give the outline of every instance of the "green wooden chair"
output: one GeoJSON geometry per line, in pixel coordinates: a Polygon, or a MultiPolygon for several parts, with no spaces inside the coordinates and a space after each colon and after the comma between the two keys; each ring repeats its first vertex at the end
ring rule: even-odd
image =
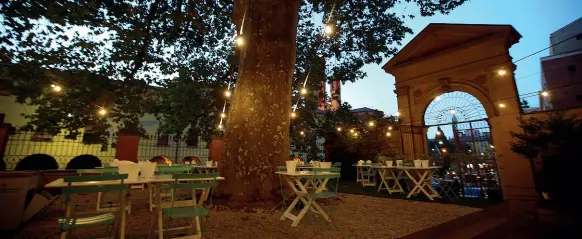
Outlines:
{"type": "MultiPolygon", "coordinates": [[[[340,174],[341,168],[331,167],[333,168],[314,168],[313,171],[314,175],[312,180],[320,180],[325,185],[324,189],[322,185],[321,185],[314,191],[308,194],[309,201],[307,206],[310,207],[316,200],[323,199],[328,199],[337,198],[337,192],[339,184],[340,174]]],[[[317,210],[323,210],[320,213],[327,221],[331,221],[331,218],[335,210],[333,204],[330,208],[329,214],[324,215],[323,209],[319,206],[315,206],[317,210]]],[[[314,215],[314,213],[311,214],[314,215]]]]}
{"type": "MultiPolygon", "coordinates": [[[[279,205],[282,205],[283,206],[283,210],[285,210],[287,209],[286,202],[293,194],[286,193],[289,189],[289,187],[286,182],[283,181],[283,177],[282,176],[278,174],[280,182],[280,187],[282,198],[282,202],[278,204],[275,208],[279,207],[279,205]]],[[[277,166],[276,171],[279,172],[285,172],[287,171],[287,167],[285,166],[277,166]]]]}
{"type": "Polygon", "coordinates": [[[117,224],[122,228],[118,231],[123,234],[124,232],[124,212],[121,210],[116,210],[118,215],[115,215],[111,212],[98,212],[94,214],[78,215],[76,211],[77,205],[73,199],[73,195],[78,194],[99,193],[108,192],[117,193],[117,200],[119,201],[119,205],[123,205],[125,202],[125,198],[124,194],[127,187],[124,183],[124,179],[127,179],[128,175],[126,174],[114,174],[110,175],[76,176],[64,177],[63,181],[68,183],[68,187],[63,189],[62,192],[65,196],[65,203],[66,213],[64,217],[58,218],[59,229],[61,232],[61,237],[62,239],[66,238],[68,233],[71,233],[74,229],[98,226],[106,226],[108,231],[117,219],[123,219],[117,224]],[[96,186],[98,187],[84,186],[73,186],[73,183],[77,182],[98,181],[108,181],[111,180],[119,180],[119,184],[96,186]]]}
{"type": "Polygon", "coordinates": [[[335,164],[334,162],[332,166],[336,168],[341,168],[342,166],[342,162],[335,162],[335,164]]]}
{"type": "Polygon", "coordinates": [[[171,178],[175,179],[174,183],[168,186],[172,193],[171,201],[161,203],[162,211],[162,217],[158,217],[158,232],[161,239],[164,232],[186,230],[192,235],[195,231],[196,238],[202,238],[202,231],[200,217],[209,215],[209,212],[204,206],[204,201],[209,197],[209,204],[212,204],[212,195],[217,185],[216,179],[220,175],[217,173],[209,173],[205,174],[173,174],[171,178]],[[163,217],[166,217],[170,221],[177,219],[192,219],[190,226],[170,228],[167,224],[163,229],[163,217]],[[213,180],[200,182],[200,179],[210,178],[213,180]],[[200,191],[198,198],[197,197],[197,191],[200,191]]]}
{"type": "MultiPolygon", "coordinates": [[[[114,175],[118,174],[118,169],[115,167],[108,167],[104,168],[84,169],[78,169],[77,172],[78,175],[81,176],[88,174],[95,175],[93,174],[102,175],[114,175]]],[[[111,201],[108,201],[107,204],[102,204],[103,194],[102,192],[98,192],[97,196],[96,209],[97,211],[105,209],[102,207],[106,205],[111,207],[112,206],[111,201]]],[[[130,207],[127,208],[128,212],[129,214],[130,212],[130,207]]]]}
{"type": "MultiPolygon", "coordinates": [[[[187,172],[190,172],[191,168],[191,166],[183,165],[173,166],[165,165],[161,165],[160,164],[156,165],[157,169],[157,174],[160,175],[164,175],[183,174],[187,172]]],[[[152,184],[148,184],[148,192],[149,208],[150,212],[153,211],[153,208],[156,207],[154,200],[156,199],[152,196],[155,194],[154,187],[152,184]]],[[[167,197],[171,196],[171,193],[162,191],[162,195],[163,197],[167,197]]],[[[169,184],[163,184],[162,187],[163,190],[167,190],[169,184]]]]}

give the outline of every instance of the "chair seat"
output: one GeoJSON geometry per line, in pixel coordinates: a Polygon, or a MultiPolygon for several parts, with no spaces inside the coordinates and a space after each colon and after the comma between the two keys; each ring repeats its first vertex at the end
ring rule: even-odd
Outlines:
{"type": "Polygon", "coordinates": [[[71,229],[80,228],[99,225],[110,225],[114,223],[115,217],[113,213],[103,213],[103,214],[87,216],[71,217],[59,218],[58,221],[61,230],[63,231],[71,229]]]}
{"type": "Polygon", "coordinates": [[[204,216],[208,215],[208,210],[201,206],[194,206],[190,207],[168,208],[163,209],[164,214],[172,219],[181,218],[189,218],[197,216],[204,216]]]}
{"type": "Polygon", "coordinates": [[[337,196],[338,195],[334,192],[330,192],[326,191],[327,192],[311,193],[310,196],[311,198],[316,199],[332,198],[336,198],[337,196]]]}

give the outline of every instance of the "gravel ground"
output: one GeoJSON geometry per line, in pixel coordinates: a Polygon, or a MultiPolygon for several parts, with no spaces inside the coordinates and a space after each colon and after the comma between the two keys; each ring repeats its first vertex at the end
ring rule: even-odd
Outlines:
{"type": "MultiPolygon", "coordinates": [[[[292,228],[290,220],[280,221],[282,209],[269,211],[247,212],[240,210],[229,210],[225,208],[212,209],[205,225],[203,238],[235,238],[239,239],[252,238],[320,238],[395,238],[480,210],[480,209],[449,204],[431,203],[406,200],[374,197],[349,194],[340,194],[339,200],[329,201],[323,207],[326,212],[333,208],[332,223],[327,223],[320,217],[308,212],[304,218],[296,228],[292,228]]],[[[56,218],[64,215],[61,198],[56,203],[27,223],[13,238],[58,238],[58,226],[56,222],[56,218]]],[[[127,220],[126,238],[147,238],[149,229],[155,219],[154,214],[149,212],[144,200],[146,192],[134,191],[132,202],[132,211],[127,220]]],[[[104,229],[97,228],[75,230],[75,238],[93,238],[105,236],[104,229]]],[[[94,201],[96,196],[87,197],[87,201],[94,201]]]]}

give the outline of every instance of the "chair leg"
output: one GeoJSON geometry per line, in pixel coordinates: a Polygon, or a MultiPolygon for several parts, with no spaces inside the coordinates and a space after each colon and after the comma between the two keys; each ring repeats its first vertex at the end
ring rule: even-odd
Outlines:
{"type": "Polygon", "coordinates": [[[97,199],[96,207],[96,211],[99,211],[100,209],[101,204],[102,192],[98,192],[97,199]]]}
{"type": "Polygon", "coordinates": [[[152,189],[153,185],[151,184],[148,185],[148,189],[149,205],[149,211],[152,212],[153,210],[153,204],[152,195],[153,191],[152,189]]]}

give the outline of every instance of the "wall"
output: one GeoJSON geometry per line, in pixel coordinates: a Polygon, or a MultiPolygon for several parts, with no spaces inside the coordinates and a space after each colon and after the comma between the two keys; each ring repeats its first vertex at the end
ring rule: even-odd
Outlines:
{"type": "Polygon", "coordinates": [[[569,53],[560,55],[541,58],[542,78],[542,90],[548,90],[550,97],[544,97],[542,104],[542,110],[559,109],[565,109],[569,108],[582,107],[582,51],[569,53]]]}

